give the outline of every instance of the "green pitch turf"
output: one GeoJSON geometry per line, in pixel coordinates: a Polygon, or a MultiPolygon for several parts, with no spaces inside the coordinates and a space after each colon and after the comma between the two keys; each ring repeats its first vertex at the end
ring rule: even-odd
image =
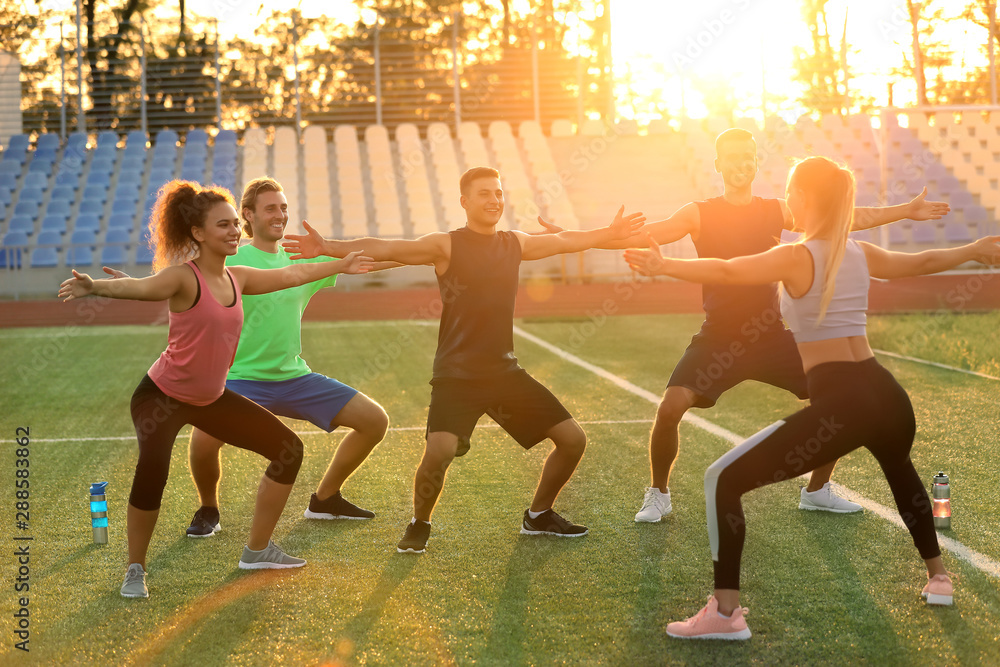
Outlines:
{"type": "MultiPolygon", "coordinates": [[[[685,643],[666,637],[663,626],[697,611],[712,590],[702,487],[703,470],[731,445],[687,423],[682,426],[681,454],[671,482],[675,511],[659,525],[632,522],[648,481],[647,438],[654,405],[523,339],[514,342],[521,364],[562,399],[588,432],[588,453],[555,507],[591,530],[587,537],[572,540],[520,536],[518,530],[549,445],[524,452],[498,428],[479,428],[469,455],[453,464],[436,513],[426,555],[397,555],[394,547],[411,515],[412,476],[422,451],[436,323],[307,323],[303,335],[304,355],[313,369],[358,387],[386,407],[394,429],[344,487],[344,496],[378,513],[370,522],[314,522],[301,516],[340,439],[303,422],[287,422],[305,433],[306,459],[274,539],[289,552],[310,560],[300,571],[247,572],[236,569],[264,462],[256,455],[226,447],[221,492],[223,533],[209,539],[191,540],[183,535],[198,502],[186,467],[186,428],[174,449],[171,473],[148,559],[149,600],[125,600],[118,593],[126,562],[124,513],[137,453],[127,406],[134,386],[165,345],[164,327],[0,330],[0,403],[3,407],[0,489],[5,498],[0,664],[320,665],[551,664],[839,664],[934,665],[1000,663],[1000,581],[945,552],[946,565],[960,576],[954,608],[928,608],[918,597],[925,571],[907,533],[874,514],[838,516],[797,511],[799,483],[792,481],[760,489],[745,499],[749,534],[744,559],[743,600],[754,637],[744,644],[685,643]],[[23,531],[15,525],[15,428],[30,427],[30,519],[23,531]],[[108,480],[111,544],[92,545],[87,490],[91,482],[108,480]],[[15,536],[30,536],[29,592],[16,593],[15,536]],[[20,596],[28,596],[30,653],[15,649],[20,596]]],[[[1000,560],[997,381],[886,357],[881,360],[911,393],[919,424],[913,459],[924,481],[943,468],[953,478],[954,529],[945,534],[994,561],[1000,560]]],[[[692,315],[521,321],[524,330],[657,394],[701,319],[692,315]]],[[[873,347],[998,376],[997,315],[871,317],[873,347]]],[[[693,412],[744,437],[804,405],[781,390],[748,382],[725,395],[716,408],[693,412]]],[[[892,508],[892,498],[873,458],[863,449],[843,459],[833,478],[870,499],[892,508]]]]}

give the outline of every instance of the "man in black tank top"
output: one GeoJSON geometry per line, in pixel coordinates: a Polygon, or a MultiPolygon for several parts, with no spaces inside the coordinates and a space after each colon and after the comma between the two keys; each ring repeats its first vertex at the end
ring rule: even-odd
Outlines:
{"type": "MultiPolygon", "coordinates": [[[[807,398],[806,382],[797,348],[781,319],[776,285],[743,287],[737,286],[703,285],[703,304],[707,319],[675,367],[659,405],[650,437],[651,486],[646,489],[643,505],[635,517],[636,522],[657,522],[672,509],[668,481],[679,447],[679,422],[690,407],[712,407],[722,393],[749,378],[789,390],[800,398],[807,398]]],[[[724,195],[709,200],[685,204],[667,219],[647,224],[642,235],[630,240],[599,246],[603,248],[648,247],[647,233],[659,244],[669,244],[690,235],[700,257],[726,259],[759,253],[777,245],[783,230],[796,231],[784,199],[764,199],[753,196],[751,189],[757,170],[756,142],[748,131],[734,128],[721,133],[716,141],[716,169],[723,177],[724,195]]],[[[916,220],[940,219],[950,209],[946,203],[925,201],[926,190],[907,204],[877,208],[855,208],[854,230],[867,229],[905,218],[916,220]]],[[[799,508],[843,513],[858,511],[862,508],[832,494],[829,484],[835,462],[815,470],[807,487],[802,490],[799,508]]]]}
{"type": "Polygon", "coordinates": [[[310,227],[308,236],[288,236],[285,246],[295,259],[323,254],[340,257],[359,247],[375,260],[417,265],[434,264],[443,306],[434,366],[425,451],[414,480],[414,516],[396,550],[423,554],[430,531],[430,519],[452,459],[468,451],[472,432],[481,414],[487,413],[525,449],[549,438],[555,445],[545,462],[530,508],[524,514],[520,533],[531,535],[549,534],[564,537],[578,537],[587,534],[587,528],[568,521],[552,510],[556,497],[572,475],[584,452],[587,439],[582,429],[551,392],[527,374],[518,364],[513,351],[513,320],[520,262],[565,253],[573,253],[633,236],[642,227],[642,214],[624,215],[621,209],[609,227],[585,231],[570,231],[534,236],[518,231],[499,231],[495,228],[504,211],[504,200],[498,171],[483,166],[468,170],[461,178],[461,203],[467,214],[467,226],[447,233],[435,232],[413,240],[358,239],[350,241],[325,240],[310,227]]]}

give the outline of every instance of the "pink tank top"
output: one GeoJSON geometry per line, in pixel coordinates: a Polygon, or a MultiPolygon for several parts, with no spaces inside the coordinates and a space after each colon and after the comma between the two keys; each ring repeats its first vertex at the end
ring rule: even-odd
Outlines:
{"type": "Polygon", "coordinates": [[[192,261],[186,264],[192,267],[198,280],[199,296],[195,304],[184,312],[169,312],[168,346],[147,373],[161,391],[174,399],[196,406],[208,405],[218,399],[224,391],[227,373],[233,362],[243,323],[243,313],[240,286],[227,267],[226,272],[234,288],[236,299],[234,305],[228,306],[219,303],[208,288],[200,271],[192,261]]]}

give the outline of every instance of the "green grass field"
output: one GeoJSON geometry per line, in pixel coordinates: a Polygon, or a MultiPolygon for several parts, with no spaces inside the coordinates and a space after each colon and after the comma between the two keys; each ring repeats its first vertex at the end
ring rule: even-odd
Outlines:
{"type": "MultiPolygon", "coordinates": [[[[682,425],[682,452],[672,480],[674,512],[660,524],[638,525],[632,521],[648,481],[646,442],[654,405],[523,339],[515,342],[520,363],[557,394],[584,425],[590,440],[584,461],[556,505],[567,517],[590,526],[590,535],[576,541],[520,536],[519,520],[531,497],[548,444],[525,452],[496,427],[477,430],[471,453],[451,466],[426,555],[398,555],[394,547],[411,515],[412,475],[421,454],[436,326],[389,322],[306,324],[303,353],[313,369],[353,384],[385,406],[394,429],[344,488],[345,496],[378,513],[371,522],[311,522],[301,515],[341,436],[318,433],[311,424],[291,422],[306,443],[306,460],[274,539],[289,552],[310,560],[303,570],[252,573],[237,569],[264,460],[242,451],[225,448],[221,535],[197,541],[183,535],[198,502],[186,467],[186,429],[174,450],[171,474],[148,560],[150,599],[126,601],[118,593],[125,566],[125,511],[136,455],[128,404],[134,386],[165,345],[165,327],[0,330],[0,398],[4,410],[0,470],[4,507],[0,664],[349,664],[791,664],[1000,665],[1000,580],[946,553],[946,565],[960,576],[954,608],[928,608],[918,597],[925,571],[907,533],[874,514],[839,516],[798,511],[798,481],[763,488],[747,497],[748,537],[744,560],[743,600],[754,637],[744,644],[686,643],[666,637],[663,626],[697,611],[712,590],[702,487],[704,469],[731,445],[689,424],[682,425]],[[30,654],[15,649],[17,568],[14,536],[30,535],[30,654]],[[15,428],[30,427],[30,523],[26,531],[15,528],[15,428]],[[109,480],[111,543],[92,545],[87,492],[90,482],[109,480]]],[[[913,460],[925,481],[941,468],[952,477],[954,528],[946,535],[995,561],[1000,560],[997,381],[886,357],[881,359],[910,392],[919,422],[913,460]]],[[[613,317],[596,326],[590,319],[520,321],[524,330],[657,394],[699,322],[698,316],[613,317]]],[[[999,315],[872,317],[870,328],[873,347],[997,375],[999,315]]],[[[698,415],[745,437],[802,405],[781,390],[747,382],[698,415]]],[[[842,460],[834,479],[876,502],[893,507],[888,488],[871,454],[861,449],[842,460]]]]}

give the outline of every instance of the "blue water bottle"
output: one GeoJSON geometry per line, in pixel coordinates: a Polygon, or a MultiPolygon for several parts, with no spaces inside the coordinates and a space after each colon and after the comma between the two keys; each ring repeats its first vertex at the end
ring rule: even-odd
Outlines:
{"type": "Polygon", "coordinates": [[[94,544],[108,544],[108,522],[107,503],[105,494],[105,490],[108,482],[97,482],[90,485],[90,503],[94,544]]]}

